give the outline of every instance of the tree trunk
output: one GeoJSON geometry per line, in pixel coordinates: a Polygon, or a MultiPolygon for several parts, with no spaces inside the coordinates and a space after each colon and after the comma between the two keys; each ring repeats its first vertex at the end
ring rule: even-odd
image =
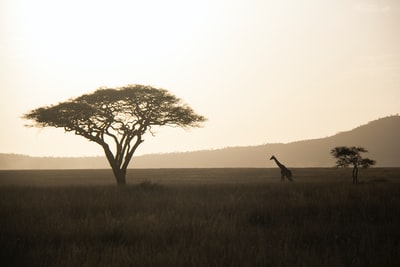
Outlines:
{"type": "Polygon", "coordinates": [[[115,169],[115,171],[113,167],[113,172],[118,186],[122,186],[126,185],[126,170],[115,169]]]}
{"type": "Polygon", "coordinates": [[[115,158],[111,151],[106,143],[103,143],[102,145],[105,152],[106,157],[113,171],[117,184],[118,185],[126,185],[126,167],[124,167],[125,165],[121,168],[119,167],[118,163],[115,158]]]}
{"type": "Polygon", "coordinates": [[[353,175],[352,173],[353,179],[353,184],[357,184],[358,182],[358,167],[356,166],[354,166],[353,171],[353,175]]]}

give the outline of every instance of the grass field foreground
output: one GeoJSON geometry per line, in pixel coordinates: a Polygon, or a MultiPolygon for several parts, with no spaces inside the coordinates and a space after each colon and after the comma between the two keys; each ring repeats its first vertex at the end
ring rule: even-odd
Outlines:
{"type": "MultiPolygon", "coordinates": [[[[400,201],[399,196],[400,184],[396,177],[400,172],[396,169],[370,171],[360,175],[362,184],[354,186],[344,173],[318,169],[297,170],[297,179],[295,183],[281,183],[275,170],[232,169],[222,170],[141,170],[130,180],[131,184],[123,188],[103,183],[103,177],[87,176],[89,172],[80,172],[80,183],[71,185],[53,184],[52,175],[57,175],[56,171],[42,175],[48,184],[34,185],[19,185],[17,180],[12,185],[9,173],[0,172],[0,257],[2,266],[397,266],[400,261],[400,201]]],[[[59,176],[68,176],[68,172],[58,172],[59,176]]],[[[41,175],[32,172],[32,177],[41,175]]],[[[28,176],[19,180],[29,180],[28,176]]]]}

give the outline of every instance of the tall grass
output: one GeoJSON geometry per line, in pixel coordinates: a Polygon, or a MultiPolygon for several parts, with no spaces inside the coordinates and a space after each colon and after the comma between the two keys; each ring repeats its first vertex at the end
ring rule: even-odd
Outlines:
{"type": "Polygon", "coordinates": [[[357,186],[342,182],[306,183],[211,183],[167,184],[147,181],[122,188],[111,186],[53,186],[49,187],[7,186],[0,187],[0,266],[398,266],[400,259],[400,200],[398,196],[400,182],[368,183],[357,186]]]}

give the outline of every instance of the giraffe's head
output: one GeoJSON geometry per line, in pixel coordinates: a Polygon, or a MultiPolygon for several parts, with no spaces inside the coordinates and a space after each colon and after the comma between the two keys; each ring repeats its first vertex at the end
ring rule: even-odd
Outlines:
{"type": "Polygon", "coordinates": [[[275,156],[273,154],[270,159],[271,160],[275,159],[275,156]]]}

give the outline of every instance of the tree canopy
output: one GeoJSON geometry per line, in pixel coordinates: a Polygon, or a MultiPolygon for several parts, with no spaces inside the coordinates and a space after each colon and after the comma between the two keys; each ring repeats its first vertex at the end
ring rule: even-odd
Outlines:
{"type": "Polygon", "coordinates": [[[81,96],[58,104],[35,109],[23,115],[23,118],[34,121],[33,127],[51,127],[62,128],[67,132],[72,132],[101,145],[112,168],[118,184],[125,184],[126,169],[136,149],[143,141],[143,135],[147,132],[151,132],[153,126],[166,126],[187,128],[192,127],[200,127],[206,118],[195,113],[187,104],[166,90],[140,85],[128,85],[120,88],[101,88],[90,94],[86,94],[81,96]],[[110,144],[114,144],[114,148],[110,148],[110,144]]]}

